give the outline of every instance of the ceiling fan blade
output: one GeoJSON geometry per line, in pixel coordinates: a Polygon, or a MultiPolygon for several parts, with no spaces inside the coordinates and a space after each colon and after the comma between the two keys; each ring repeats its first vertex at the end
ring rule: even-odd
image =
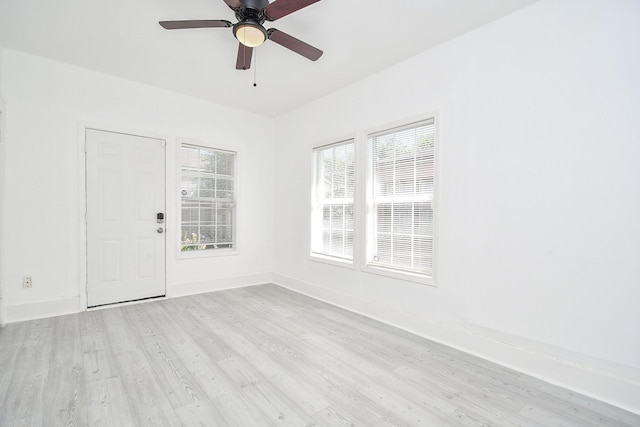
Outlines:
{"type": "Polygon", "coordinates": [[[242,4],[240,0],[223,0],[231,9],[235,9],[234,10],[242,7],[242,4]]]}
{"type": "Polygon", "coordinates": [[[237,70],[246,70],[250,69],[253,50],[253,48],[246,46],[239,42],[239,47],[238,51],[236,67],[237,70]]]}
{"type": "Polygon", "coordinates": [[[208,28],[231,27],[232,23],[228,21],[224,20],[181,20],[179,21],[160,21],[159,24],[164,28],[169,30],[178,29],[208,28]]]}
{"type": "Polygon", "coordinates": [[[268,38],[276,43],[297,53],[313,61],[315,61],[321,57],[324,52],[294,37],[276,29],[269,29],[267,32],[268,38]]]}
{"type": "Polygon", "coordinates": [[[266,20],[270,21],[274,21],[285,16],[304,8],[321,0],[277,0],[270,4],[264,9],[264,13],[266,20]]]}

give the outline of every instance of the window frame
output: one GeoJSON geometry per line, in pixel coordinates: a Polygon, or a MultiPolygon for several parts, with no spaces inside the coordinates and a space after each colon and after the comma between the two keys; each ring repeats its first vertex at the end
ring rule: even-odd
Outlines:
{"type": "Polygon", "coordinates": [[[307,235],[308,241],[308,258],[313,261],[321,262],[340,267],[345,267],[351,269],[355,269],[358,252],[357,235],[358,231],[357,220],[358,222],[357,209],[358,199],[357,195],[358,191],[358,165],[357,167],[358,147],[357,138],[353,136],[348,136],[343,138],[336,138],[327,143],[315,144],[311,147],[311,172],[309,190],[310,188],[310,204],[309,227],[307,235]],[[318,212],[318,205],[319,201],[317,193],[318,189],[317,160],[317,153],[323,150],[350,144],[353,146],[353,197],[352,201],[353,207],[353,239],[352,256],[350,259],[320,252],[314,250],[314,233],[317,233],[318,215],[320,215],[320,221],[322,221],[322,212],[318,212]]]}
{"type": "Polygon", "coordinates": [[[432,113],[372,128],[362,133],[359,139],[365,167],[361,168],[365,185],[361,192],[362,205],[364,214],[363,221],[364,225],[363,236],[364,241],[360,268],[364,272],[437,287],[437,274],[439,237],[438,226],[440,214],[438,201],[440,196],[438,189],[441,184],[440,167],[440,154],[439,131],[441,125],[438,113],[432,113]],[[371,245],[375,244],[373,236],[375,214],[373,210],[373,165],[369,143],[370,136],[387,132],[391,132],[396,129],[409,128],[413,125],[418,125],[432,120],[434,127],[434,162],[432,204],[433,217],[432,242],[432,260],[431,275],[370,264],[369,259],[371,245]]]}
{"type": "Polygon", "coordinates": [[[197,141],[180,140],[177,144],[177,177],[176,186],[177,212],[176,219],[176,257],[179,259],[187,259],[237,255],[239,254],[239,239],[237,221],[239,216],[238,212],[239,188],[239,175],[240,153],[237,148],[216,144],[215,146],[197,141]],[[181,251],[182,243],[182,186],[183,168],[181,152],[184,146],[195,148],[215,151],[232,153],[234,161],[233,178],[233,207],[231,219],[232,248],[213,248],[201,250],[185,251],[181,251]]]}

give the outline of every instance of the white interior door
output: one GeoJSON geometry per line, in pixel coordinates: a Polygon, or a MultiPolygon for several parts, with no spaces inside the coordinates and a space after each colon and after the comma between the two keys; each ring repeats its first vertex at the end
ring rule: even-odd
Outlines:
{"type": "Polygon", "coordinates": [[[157,221],[160,213],[164,218],[165,206],[165,141],[156,139],[91,129],[86,129],[87,266],[87,299],[89,307],[165,295],[165,223],[157,221]]]}

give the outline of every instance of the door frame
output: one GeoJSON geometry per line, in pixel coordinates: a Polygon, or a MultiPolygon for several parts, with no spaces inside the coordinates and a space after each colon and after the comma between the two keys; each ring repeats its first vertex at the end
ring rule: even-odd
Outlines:
{"type": "MultiPolygon", "coordinates": [[[[157,299],[164,299],[172,296],[173,258],[169,256],[175,249],[173,241],[176,234],[176,212],[174,200],[169,196],[175,193],[175,182],[169,178],[174,175],[176,154],[174,138],[167,135],[134,129],[129,129],[111,125],[80,122],[78,126],[78,133],[77,137],[78,145],[78,222],[79,226],[78,245],[79,250],[78,259],[78,274],[80,311],[88,311],[88,280],[87,257],[87,205],[86,154],[85,149],[86,131],[90,129],[156,139],[165,141],[165,156],[164,160],[165,172],[165,214],[167,219],[165,223],[165,296],[157,299]]],[[[133,304],[134,302],[116,303],[101,307],[91,308],[91,310],[115,306],[119,304],[133,304]]]]}
{"type": "MultiPolygon", "coordinates": [[[[7,161],[6,156],[7,152],[6,123],[6,105],[2,97],[0,97],[0,172],[3,176],[0,179],[0,236],[4,237],[5,230],[6,200],[3,199],[6,197],[6,167],[7,161]]],[[[4,268],[5,262],[5,256],[7,248],[5,243],[6,239],[2,238],[0,241],[0,327],[4,327],[6,323],[5,289],[3,276],[6,269],[4,268]]]]}

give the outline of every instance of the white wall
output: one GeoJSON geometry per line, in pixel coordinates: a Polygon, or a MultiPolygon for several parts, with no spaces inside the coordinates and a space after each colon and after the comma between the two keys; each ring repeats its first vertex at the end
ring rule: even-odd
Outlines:
{"type": "Polygon", "coordinates": [[[319,297],[566,386],[640,412],[640,262],[640,119],[640,54],[640,3],[632,0],[546,0],[422,54],[277,119],[276,188],[276,250],[274,279],[280,284],[319,297]],[[433,111],[440,112],[440,185],[439,190],[437,288],[424,286],[310,261],[302,230],[308,230],[311,147],[367,129],[433,111]]]}
{"type": "Polygon", "coordinates": [[[80,293],[84,286],[82,237],[83,161],[81,146],[82,122],[110,130],[124,130],[140,134],[168,138],[167,242],[170,250],[167,259],[168,295],[177,295],[226,287],[268,282],[271,278],[272,261],[269,255],[272,251],[273,200],[272,191],[273,120],[239,111],[15,51],[4,48],[2,91],[7,102],[7,187],[2,202],[6,209],[2,244],[5,269],[0,274],[4,283],[9,321],[80,310],[80,293]],[[238,150],[239,171],[239,255],[183,260],[176,259],[178,189],[176,156],[178,144],[176,137],[215,146],[219,145],[238,150]],[[22,289],[22,276],[33,276],[33,289],[22,289]]]}

